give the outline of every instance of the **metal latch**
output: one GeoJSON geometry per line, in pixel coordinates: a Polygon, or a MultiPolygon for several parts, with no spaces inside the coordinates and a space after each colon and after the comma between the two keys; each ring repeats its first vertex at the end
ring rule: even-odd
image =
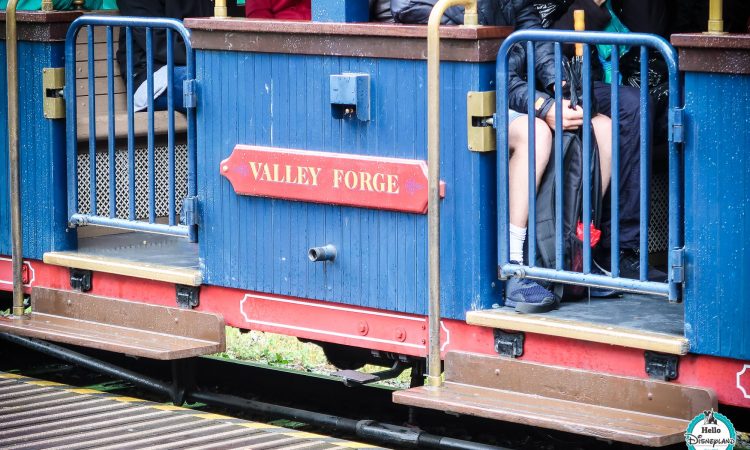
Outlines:
{"type": "Polygon", "coordinates": [[[186,109],[197,108],[197,88],[195,79],[189,79],[183,81],[183,104],[186,109]]]}
{"type": "Polygon", "coordinates": [[[650,351],[645,351],[645,370],[650,378],[665,381],[670,381],[676,379],[678,375],[679,356],[675,355],[658,353],[650,351]]]}
{"type": "Polygon", "coordinates": [[[176,285],[176,302],[179,307],[185,309],[192,309],[199,306],[200,302],[199,298],[200,292],[200,287],[196,286],[176,285]]]}
{"type": "Polygon", "coordinates": [[[494,331],[494,347],[496,352],[501,356],[513,358],[519,357],[523,355],[525,338],[524,333],[520,332],[516,333],[511,333],[496,329],[494,331]]]}
{"type": "Polygon", "coordinates": [[[44,117],[48,119],[64,119],[66,115],[65,112],[65,103],[63,90],[65,86],[65,73],[64,68],[43,68],[43,99],[44,97],[43,107],[44,117]]]}
{"type": "Polygon", "coordinates": [[[684,133],[685,129],[684,124],[684,108],[674,108],[669,110],[668,117],[670,126],[669,127],[669,141],[675,143],[684,143],[684,133]]]}
{"type": "Polygon", "coordinates": [[[492,125],[492,120],[496,107],[496,95],[495,91],[469,91],[467,94],[467,130],[468,146],[469,150],[477,152],[487,152],[496,150],[496,135],[494,127],[492,125]]]}
{"type": "Polygon", "coordinates": [[[671,267],[672,277],[671,275],[671,280],[676,283],[680,283],[684,282],[684,266],[685,252],[684,248],[677,248],[672,250],[671,267]]]}
{"type": "Polygon", "coordinates": [[[70,268],[70,282],[71,288],[77,291],[82,292],[88,292],[92,290],[92,271],[74,268],[70,268]]]}

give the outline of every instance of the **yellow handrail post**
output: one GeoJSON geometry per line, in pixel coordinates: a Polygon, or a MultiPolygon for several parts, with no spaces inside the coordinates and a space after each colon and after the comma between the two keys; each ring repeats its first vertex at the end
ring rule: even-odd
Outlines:
{"type": "Polygon", "coordinates": [[[216,0],[215,2],[214,13],[214,17],[220,18],[224,18],[228,17],[228,13],[227,9],[226,0],[216,0]]]}
{"type": "Polygon", "coordinates": [[[19,115],[18,82],[17,29],[16,11],[18,0],[9,0],[6,7],[6,34],[7,74],[8,126],[10,177],[12,257],[13,287],[13,315],[19,317],[24,315],[24,298],[22,277],[23,259],[20,201],[19,162],[19,115]]]}
{"type": "Polygon", "coordinates": [[[710,0],[709,9],[708,34],[724,34],[723,9],[723,4],[722,0],[710,0]]]}
{"type": "Polygon", "coordinates": [[[439,0],[433,8],[429,18],[427,39],[428,53],[427,62],[428,70],[428,263],[429,303],[428,321],[429,325],[428,364],[427,385],[437,387],[442,384],[441,374],[442,370],[440,336],[440,199],[439,191],[440,169],[440,45],[439,28],[443,14],[450,6],[465,5],[464,26],[474,27],[478,25],[477,0],[439,0]]]}

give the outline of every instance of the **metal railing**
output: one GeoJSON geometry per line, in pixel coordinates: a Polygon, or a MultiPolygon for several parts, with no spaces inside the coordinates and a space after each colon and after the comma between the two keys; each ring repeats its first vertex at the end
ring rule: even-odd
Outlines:
{"type": "Polygon", "coordinates": [[[197,224],[195,211],[196,193],[196,117],[193,84],[195,77],[195,56],[190,44],[190,34],[180,21],[172,19],[101,16],[80,17],[72,23],[67,33],[65,46],[66,68],[66,85],[65,89],[67,125],[68,206],[70,226],[95,225],[188,237],[192,241],[197,240],[197,224]],[[155,28],[166,33],[167,89],[163,95],[167,96],[168,126],[167,130],[169,203],[166,224],[156,216],[156,204],[154,84],[154,58],[153,37],[155,28]],[[144,29],[145,35],[147,102],[147,114],[148,188],[148,220],[139,220],[136,215],[135,107],[134,107],[133,29],[144,29]],[[115,49],[113,32],[115,27],[124,29],[125,41],[118,44],[126,46],[127,74],[126,72],[128,179],[129,211],[127,219],[116,217],[117,193],[115,143],[116,136],[115,87],[115,49]],[[108,215],[101,215],[97,206],[96,159],[96,87],[94,30],[98,26],[106,29],[107,98],[109,183],[108,190],[108,215]],[[87,32],[88,95],[89,139],[88,143],[90,204],[90,213],[81,213],[78,198],[78,169],[77,165],[78,143],[76,82],[76,44],[78,34],[85,27],[87,32]],[[182,211],[185,219],[180,221],[175,193],[175,119],[174,36],[179,36],[186,47],[186,79],[184,87],[184,103],[187,119],[187,197],[183,200],[182,211]]]}
{"type": "MultiPolygon", "coordinates": [[[[672,301],[679,300],[679,287],[682,282],[681,189],[681,157],[678,151],[682,140],[681,115],[681,93],[676,51],[663,39],[654,35],[626,33],[583,32],[540,30],[525,30],[514,33],[505,40],[498,53],[496,73],[498,83],[496,120],[498,159],[498,242],[499,276],[504,279],[515,276],[568,284],[617,289],[623,291],[654,294],[667,297],[672,301]],[[508,65],[510,48],[517,44],[526,46],[527,58],[527,80],[535,80],[534,60],[536,43],[549,42],[554,44],[555,84],[555,130],[562,130],[562,43],[583,43],[583,174],[583,206],[582,223],[591,224],[591,173],[588,166],[592,153],[591,124],[591,66],[590,45],[612,45],[611,117],[612,121],[611,228],[611,275],[592,274],[591,234],[589,226],[583,226],[583,272],[573,272],[564,268],[563,223],[563,133],[556,133],[554,138],[556,267],[536,267],[536,203],[534,131],[535,115],[529,114],[529,210],[528,243],[529,265],[511,264],[509,252],[508,120],[508,65]],[[623,278],[619,276],[619,136],[619,46],[640,47],[641,65],[640,98],[640,244],[639,248],[640,266],[639,279],[623,278]],[[648,49],[657,50],[665,60],[669,74],[669,231],[669,266],[667,283],[647,280],[648,256],[649,180],[651,150],[649,123],[648,49]]],[[[535,83],[529,82],[530,111],[534,111],[535,83]]]]}

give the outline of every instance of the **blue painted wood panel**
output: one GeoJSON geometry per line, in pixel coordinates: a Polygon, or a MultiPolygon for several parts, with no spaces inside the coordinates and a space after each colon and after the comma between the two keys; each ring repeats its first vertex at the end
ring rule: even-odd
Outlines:
{"type": "MultiPolygon", "coordinates": [[[[50,120],[43,117],[43,104],[42,70],[46,67],[62,67],[64,54],[63,43],[19,42],[19,83],[20,99],[19,112],[20,134],[19,138],[20,152],[20,175],[21,179],[24,258],[42,259],[44,252],[71,249],[75,243],[75,232],[67,230],[65,174],[65,137],[64,120],[50,120]]],[[[7,76],[5,68],[6,53],[4,40],[0,46],[0,63],[3,68],[0,72],[0,133],[0,255],[11,255],[8,170],[7,99],[7,76]]]]}
{"type": "MultiPolygon", "coordinates": [[[[205,283],[419,314],[427,313],[427,219],[422,215],[248,197],[235,195],[229,182],[219,174],[219,165],[237,143],[426,160],[426,62],[418,61],[233,52],[199,51],[197,57],[199,96],[198,123],[198,175],[201,218],[199,238],[205,283]],[[329,75],[344,72],[367,72],[372,78],[372,121],[333,119],[329,97],[329,75]],[[339,249],[336,261],[329,264],[309,262],[307,248],[331,243],[339,249]]],[[[495,155],[468,152],[466,140],[466,93],[470,90],[490,90],[493,77],[493,64],[444,63],[442,67],[442,179],[447,182],[447,195],[443,203],[442,272],[443,310],[446,317],[463,318],[466,310],[486,308],[499,301],[496,291],[495,180],[495,155]]]]}
{"type": "Polygon", "coordinates": [[[685,172],[686,281],[684,294],[686,322],[686,336],[690,339],[691,352],[744,359],[750,359],[750,283],[750,152],[750,76],[697,73],[687,73],[685,77],[686,125],[685,172]]]}

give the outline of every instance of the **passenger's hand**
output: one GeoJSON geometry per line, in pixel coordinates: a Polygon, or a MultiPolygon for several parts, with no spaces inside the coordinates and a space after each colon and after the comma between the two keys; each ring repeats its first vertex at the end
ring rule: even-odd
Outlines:
{"type": "MultiPolygon", "coordinates": [[[[565,99],[564,98],[562,106],[562,124],[563,130],[575,130],[583,125],[583,109],[578,106],[575,110],[570,108],[570,101],[565,99]]],[[[544,119],[550,128],[554,130],[555,129],[556,109],[554,102],[552,106],[549,110],[544,119]]]]}

